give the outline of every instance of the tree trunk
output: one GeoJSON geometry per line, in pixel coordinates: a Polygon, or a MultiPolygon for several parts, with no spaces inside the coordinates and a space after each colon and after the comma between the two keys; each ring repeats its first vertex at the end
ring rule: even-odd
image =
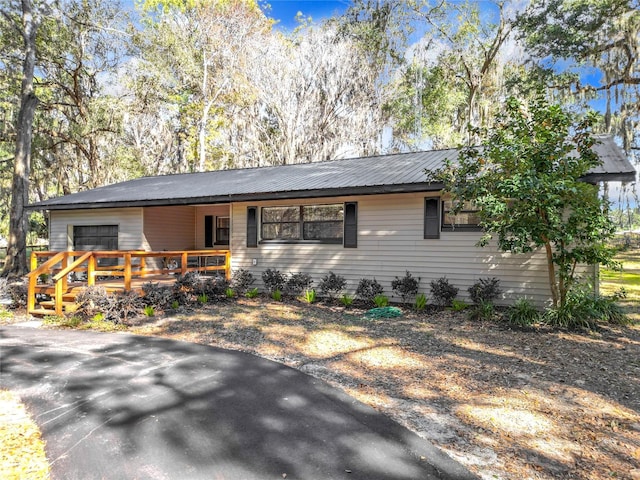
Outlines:
{"type": "Polygon", "coordinates": [[[36,57],[35,45],[37,25],[33,15],[31,0],[22,0],[22,32],[24,43],[24,55],[21,91],[21,102],[18,117],[12,188],[12,195],[10,215],[10,227],[6,261],[1,276],[14,277],[21,276],[28,272],[28,267],[26,251],[26,238],[28,227],[28,220],[25,207],[28,203],[33,119],[38,102],[34,92],[33,81],[36,57]]]}

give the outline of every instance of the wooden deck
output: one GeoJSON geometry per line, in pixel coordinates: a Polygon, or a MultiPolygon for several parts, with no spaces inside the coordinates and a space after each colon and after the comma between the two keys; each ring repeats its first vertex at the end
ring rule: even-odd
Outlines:
{"type": "Polygon", "coordinates": [[[33,252],[31,256],[31,271],[28,275],[29,283],[27,302],[27,310],[29,314],[41,316],[48,315],[62,315],[66,307],[73,305],[77,293],[88,286],[100,285],[110,292],[123,291],[141,291],[143,285],[150,282],[170,285],[174,283],[177,277],[188,272],[211,273],[222,273],[226,278],[230,278],[230,250],[181,250],[156,252],[136,251],[83,251],[61,252],[33,252]],[[45,296],[52,299],[40,301],[45,296]]]}

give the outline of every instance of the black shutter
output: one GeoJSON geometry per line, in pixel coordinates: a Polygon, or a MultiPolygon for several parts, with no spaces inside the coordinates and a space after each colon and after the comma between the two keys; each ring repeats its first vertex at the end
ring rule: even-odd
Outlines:
{"type": "Polygon", "coordinates": [[[343,244],[344,248],[357,248],[357,202],[346,202],[344,205],[344,235],[343,244]]]}
{"type": "Polygon", "coordinates": [[[426,198],[424,208],[424,239],[436,239],[440,238],[440,220],[439,209],[440,202],[439,198],[426,198]]]}
{"type": "Polygon", "coordinates": [[[204,219],[205,239],[205,248],[213,247],[213,215],[205,215],[204,219]]]}
{"type": "Polygon", "coordinates": [[[247,207],[247,241],[246,246],[249,248],[256,248],[258,245],[258,227],[257,222],[258,218],[257,213],[257,207],[247,207]]]}

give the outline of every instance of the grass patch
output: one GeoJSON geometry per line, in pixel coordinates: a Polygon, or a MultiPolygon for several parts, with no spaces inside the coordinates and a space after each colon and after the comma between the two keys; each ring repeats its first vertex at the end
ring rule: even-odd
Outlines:
{"type": "Polygon", "coordinates": [[[0,471],[4,479],[17,479],[46,480],[50,478],[48,462],[45,455],[44,442],[37,426],[29,416],[24,406],[16,396],[8,391],[0,390],[0,471]]]}
{"type": "Polygon", "coordinates": [[[612,295],[623,289],[626,294],[626,298],[620,300],[620,305],[624,307],[632,321],[640,322],[640,249],[634,249],[621,252],[616,256],[616,260],[622,263],[622,270],[618,271],[602,268],[600,272],[600,292],[604,295],[612,295]]]}

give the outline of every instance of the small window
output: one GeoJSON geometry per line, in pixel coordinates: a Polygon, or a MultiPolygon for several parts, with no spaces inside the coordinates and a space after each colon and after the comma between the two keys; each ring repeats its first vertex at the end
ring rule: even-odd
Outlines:
{"type": "Polygon", "coordinates": [[[442,202],[443,209],[442,218],[442,230],[462,230],[475,231],[480,230],[479,223],[480,219],[478,214],[478,210],[472,202],[465,202],[460,212],[454,215],[451,211],[453,204],[451,200],[446,200],[442,202]]]}
{"type": "Polygon", "coordinates": [[[320,205],[300,206],[262,207],[261,240],[266,241],[281,241],[288,242],[305,241],[325,243],[341,243],[343,236],[343,227],[344,209],[342,204],[334,205],[320,205]]]}
{"type": "Polygon", "coordinates": [[[216,245],[229,245],[230,235],[230,217],[216,217],[216,245]]]}

